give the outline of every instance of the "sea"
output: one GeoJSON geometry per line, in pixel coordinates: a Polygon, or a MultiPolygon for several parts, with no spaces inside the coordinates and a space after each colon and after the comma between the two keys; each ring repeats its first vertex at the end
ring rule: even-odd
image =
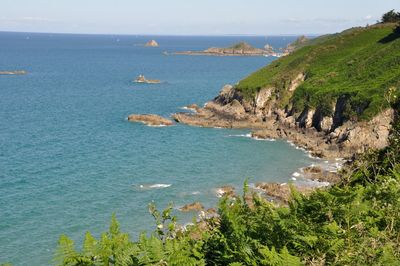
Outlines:
{"type": "Polygon", "coordinates": [[[172,55],[176,51],[201,50],[211,47],[226,47],[243,40],[261,49],[267,43],[276,48],[284,47],[297,36],[158,36],[49,34],[0,32],[0,71],[25,70],[27,75],[0,75],[0,263],[10,262],[14,265],[53,265],[58,238],[64,233],[74,240],[78,249],[81,245],[85,232],[89,230],[95,236],[108,229],[111,216],[115,214],[123,230],[135,240],[141,232],[151,233],[156,226],[148,210],[148,204],[154,202],[161,211],[171,202],[181,225],[191,221],[197,213],[182,213],[177,210],[184,205],[198,201],[208,208],[218,206],[218,187],[232,185],[240,194],[246,179],[252,185],[258,182],[289,182],[299,168],[315,162],[306,152],[282,140],[259,140],[250,138],[250,130],[191,127],[179,124],[169,127],[151,127],[127,121],[127,115],[134,113],[157,114],[166,117],[183,110],[184,106],[194,103],[201,105],[214,98],[225,84],[234,84],[253,72],[273,61],[274,57],[225,57],[172,55]],[[132,81],[141,73],[148,78],[162,80],[161,84],[137,84],[132,81]],[[154,38],[160,47],[144,47],[145,43],[154,38]]]}

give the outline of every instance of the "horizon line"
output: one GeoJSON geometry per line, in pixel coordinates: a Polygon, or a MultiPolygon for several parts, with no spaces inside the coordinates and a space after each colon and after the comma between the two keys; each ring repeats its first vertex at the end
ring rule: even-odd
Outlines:
{"type": "Polygon", "coordinates": [[[280,36],[303,36],[301,35],[308,36],[319,36],[333,33],[300,33],[296,34],[292,33],[292,34],[288,33],[276,34],[246,34],[242,33],[232,34],[167,34],[163,34],[141,33],[85,33],[63,32],[56,32],[36,31],[32,32],[26,31],[16,31],[0,30],[0,33],[10,33],[33,34],[47,34],[70,35],[100,35],[113,36],[111,35],[118,36],[172,36],[183,37],[187,36],[190,37],[211,37],[224,36],[228,37],[230,36],[235,37],[233,36],[244,37],[257,37],[280,36]]]}

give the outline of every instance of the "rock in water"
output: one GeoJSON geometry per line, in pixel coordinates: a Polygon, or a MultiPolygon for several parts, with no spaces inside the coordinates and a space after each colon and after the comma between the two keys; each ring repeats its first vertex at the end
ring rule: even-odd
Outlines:
{"type": "Polygon", "coordinates": [[[144,45],[147,47],[158,47],[159,46],[157,42],[155,40],[151,40],[149,41],[144,45]]]}
{"type": "Polygon", "coordinates": [[[144,75],[139,75],[134,81],[134,82],[139,83],[155,84],[161,83],[161,81],[160,80],[150,79],[146,79],[144,75]]]}
{"type": "Polygon", "coordinates": [[[203,205],[199,202],[195,202],[190,204],[184,205],[184,206],[180,208],[180,211],[186,212],[191,211],[200,211],[204,209],[203,205]]]}
{"type": "Polygon", "coordinates": [[[171,120],[170,120],[154,114],[132,114],[128,116],[128,121],[136,122],[140,122],[145,124],[149,126],[170,126],[174,124],[171,120]]]}

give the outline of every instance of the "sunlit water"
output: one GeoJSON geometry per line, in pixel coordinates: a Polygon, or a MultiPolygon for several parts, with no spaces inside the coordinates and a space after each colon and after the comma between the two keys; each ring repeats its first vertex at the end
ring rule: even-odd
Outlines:
{"type": "MultiPolygon", "coordinates": [[[[216,188],[223,185],[232,185],[241,190],[244,179],[249,177],[249,182],[270,181],[286,182],[297,169],[312,162],[303,151],[295,149],[284,141],[259,141],[247,137],[248,130],[235,130],[196,128],[180,125],[156,128],[128,122],[125,118],[132,113],[154,113],[167,117],[187,104],[196,103],[201,105],[215,96],[225,83],[234,83],[272,60],[264,57],[165,56],[164,51],[200,50],[212,46],[228,46],[242,39],[260,48],[269,43],[276,47],[284,47],[294,37],[221,37],[101,36],[0,33],[0,70],[26,70],[29,74],[21,76],[0,76],[0,262],[11,262],[16,265],[51,265],[59,234],[66,233],[80,244],[86,230],[90,230],[96,235],[107,229],[111,214],[115,212],[121,223],[122,229],[135,238],[141,230],[151,231],[153,223],[146,206],[152,200],[162,209],[171,201],[177,207],[200,200],[206,208],[217,204],[216,188]],[[149,85],[131,83],[139,73],[149,78],[163,80],[162,84],[149,85]],[[160,48],[144,48],[142,44],[153,38],[159,42],[160,48]]],[[[180,216],[183,223],[187,221],[192,214],[180,216]]]]}

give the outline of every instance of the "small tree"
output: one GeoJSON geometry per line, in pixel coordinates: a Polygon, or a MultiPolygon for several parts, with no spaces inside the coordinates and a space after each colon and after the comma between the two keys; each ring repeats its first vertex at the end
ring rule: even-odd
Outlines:
{"type": "Polygon", "coordinates": [[[383,23],[391,23],[400,22],[400,13],[394,11],[394,9],[393,9],[388,12],[384,14],[383,15],[381,21],[383,23]]]}

